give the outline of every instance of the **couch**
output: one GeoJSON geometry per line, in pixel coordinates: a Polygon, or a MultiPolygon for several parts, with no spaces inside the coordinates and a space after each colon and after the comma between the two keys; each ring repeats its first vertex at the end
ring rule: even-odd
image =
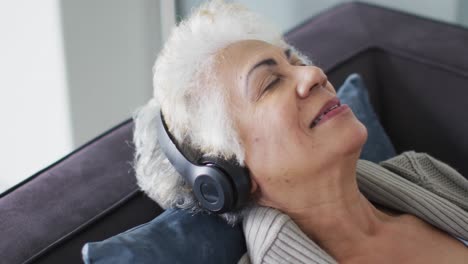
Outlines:
{"type": "MultiPolygon", "coordinates": [[[[362,75],[369,90],[370,98],[380,120],[391,139],[398,153],[413,149],[420,152],[426,152],[449,164],[464,175],[468,175],[468,115],[464,106],[468,99],[468,58],[466,51],[468,44],[468,29],[366,4],[353,2],[337,6],[314,17],[293,29],[285,35],[287,40],[312,59],[314,63],[323,68],[334,86],[338,88],[348,74],[356,72],[362,75]]],[[[0,250],[3,263],[81,263],[81,249],[85,242],[102,240],[135,226],[149,221],[164,211],[138,189],[131,163],[133,156],[132,134],[133,124],[130,118],[105,132],[61,159],[0,195],[0,250]]]]}

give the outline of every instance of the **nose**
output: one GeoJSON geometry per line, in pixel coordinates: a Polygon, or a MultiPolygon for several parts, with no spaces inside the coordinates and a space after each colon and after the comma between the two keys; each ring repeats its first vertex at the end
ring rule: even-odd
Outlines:
{"type": "Polygon", "coordinates": [[[297,83],[296,92],[300,98],[307,98],[310,94],[313,89],[321,87],[325,87],[328,81],[327,77],[323,71],[319,68],[314,66],[302,66],[297,68],[296,77],[298,81],[297,83]]]}

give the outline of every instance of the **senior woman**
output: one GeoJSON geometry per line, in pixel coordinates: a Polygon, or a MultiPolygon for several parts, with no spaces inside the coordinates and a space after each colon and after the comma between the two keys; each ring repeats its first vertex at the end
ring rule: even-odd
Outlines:
{"type": "MultiPolygon", "coordinates": [[[[174,29],[157,60],[154,69],[154,98],[136,113],[134,139],[136,147],[135,166],[138,182],[141,188],[164,208],[175,207],[197,211],[206,211],[195,198],[191,186],[168,161],[157,139],[157,115],[161,115],[173,139],[185,155],[195,161],[202,157],[213,157],[248,168],[250,184],[250,204],[219,215],[232,224],[243,219],[248,253],[242,258],[241,262],[348,263],[462,263],[468,261],[468,251],[459,238],[468,239],[468,219],[465,204],[455,199],[456,193],[442,197],[429,189],[401,179],[397,173],[404,171],[403,158],[395,158],[388,162],[393,171],[371,162],[359,160],[360,153],[367,136],[367,129],[356,118],[348,106],[340,103],[325,73],[283,40],[280,33],[255,14],[237,5],[214,1],[203,5],[174,29]]],[[[412,152],[404,154],[422,167],[429,161],[444,169],[437,175],[451,180],[464,181],[463,177],[445,164],[429,156],[412,152]]]]}

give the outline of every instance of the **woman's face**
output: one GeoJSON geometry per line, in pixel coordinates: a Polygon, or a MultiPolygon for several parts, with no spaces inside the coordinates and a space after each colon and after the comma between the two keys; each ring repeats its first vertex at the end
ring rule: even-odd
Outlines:
{"type": "Polygon", "coordinates": [[[229,108],[246,154],[245,162],[251,173],[254,189],[259,191],[259,202],[269,206],[280,208],[296,201],[295,195],[312,191],[309,187],[330,184],[326,179],[328,173],[335,173],[339,170],[345,168],[344,163],[352,160],[356,161],[359,156],[361,148],[367,137],[367,130],[355,117],[352,111],[345,104],[326,114],[318,124],[314,125],[314,120],[319,116],[326,105],[330,106],[336,104],[336,92],[321,69],[314,66],[306,66],[291,52],[261,41],[247,40],[231,44],[220,52],[219,76],[224,84],[228,84],[229,108]]]}

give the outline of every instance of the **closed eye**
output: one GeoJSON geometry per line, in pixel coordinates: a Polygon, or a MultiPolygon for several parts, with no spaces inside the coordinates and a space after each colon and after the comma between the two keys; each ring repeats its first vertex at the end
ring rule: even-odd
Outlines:
{"type": "Polygon", "coordinates": [[[271,75],[270,79],[272,80],[265,86],[265,88],[261,90],[261,92],[256,100],[258,101],[259,100],[264,97],[267,92],[271,89],[273,89],[275,85],[276,85],[281,81],[281,77],[276,75],[271,75]]]}
{"type": "Polygon", "coordinates": [[[276,76],[274,78],[267,86],[264,90],[264,92],[274,87],[281,79],[280,77],[276,76]]]}

